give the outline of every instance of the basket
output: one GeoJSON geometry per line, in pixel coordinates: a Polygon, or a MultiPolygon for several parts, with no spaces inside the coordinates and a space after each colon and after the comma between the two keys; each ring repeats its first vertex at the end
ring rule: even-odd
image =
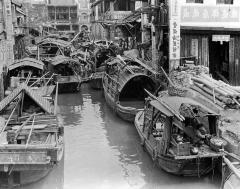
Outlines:
{"type": "Polygon", "coordinates": [[[227,145],[227,142],[224,140],[218,137],[214,137],[210,139],[210,148],[215,151],[218,152],[222,149],[227,145]]]}

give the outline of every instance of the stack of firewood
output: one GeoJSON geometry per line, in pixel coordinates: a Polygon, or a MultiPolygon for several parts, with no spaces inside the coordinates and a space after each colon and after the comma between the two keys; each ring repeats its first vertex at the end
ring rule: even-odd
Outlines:
{"type": "Polygon", "coordinates": [[[240,108],[240,87],[235,87],[225,83],[221,81],[216,80],[210,77],[209,73],[208,68],[200,66],[194,66],[190,68],[181,68],[180,70],[176,70],[170,73],[169,77],[170,83],[169,91],[169,95],[184,96],[187,93],[184,91],[189,91],[190,89],[199,94],[203,96],[215,104],[223,108],[233,108],[235,109],[240,108]],[[177,89],[173,92],[172,88],[181,89],[178,95],[177,89]]]}
{"type": "Polygon", "coordinates": [[[195,76],[190,79],[194,82],[193,83],[190,87],[190,88],[199,93],[221,107],[226,108],[239,108],[240,106],[240,88],[231,86],[221,81],[218,81],[205,74],[195,76]]]}

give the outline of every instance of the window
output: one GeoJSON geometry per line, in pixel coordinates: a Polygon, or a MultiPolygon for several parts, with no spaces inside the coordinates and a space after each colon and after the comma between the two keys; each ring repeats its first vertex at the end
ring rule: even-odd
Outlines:
{"type": "Polygon", "coordinates": [[[219,4],[233,4],[233,0],[217,0],[216,3],[219,4]]]}
{"type": "Polygon", "coordinates": [[[186,0],[186,3],[199,3],[203,4],[203,0],[186,0]]]}

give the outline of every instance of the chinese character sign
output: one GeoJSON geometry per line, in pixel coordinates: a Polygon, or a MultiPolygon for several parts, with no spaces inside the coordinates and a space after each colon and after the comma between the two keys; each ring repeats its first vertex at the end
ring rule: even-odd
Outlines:
{"type": "Polygon", "coordinates": [[[173,60],[180,60],[180,8],[179,1],[177,0],[171,0],[170,3],[170,27],[169,50],[170,56],[169,54],[170,61],[173,60]]]}
{"type": "Polygon", "coordinates": [[[182,6],[181,9],[181,22],[239,22],[240,11],[240,7],[229,7],[231,6],[226,7],[206,6],[182,6]]]}

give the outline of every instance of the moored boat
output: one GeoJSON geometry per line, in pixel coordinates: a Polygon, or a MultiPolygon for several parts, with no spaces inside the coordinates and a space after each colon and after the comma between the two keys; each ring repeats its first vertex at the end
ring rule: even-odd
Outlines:
{"type": "Polygon", "coordinates": [[[5,83],[5,89],[6,87],[5,95],[9,95],[13,90],[23,83],[27,83],[27,85],[31,87],[35,90],[38,90],[42,92],[40,93],[46,96],[47,95],[51,95],[55,86],[53,84],[53,75],[49,77],[49,72],[45,72],[44,68],[45,66],[43,62],[35,59],[33,58],[25,58],[23,59],[17,60],[8,66],[8,71],[5,83]]]}
{"type": "Polygon", "coordinates": [[[78,61],[69,57],[68,57],[60,55],[49,60],[49,64],[48,66],[49,70],[55,74],[57,74],[56,78],[56,82],[58,82],[59,86],[59,93],[65,93],[78,92],[81,84],[81,78],[79,72],[78,74],[78,70],[80,70],[80,65],[78,61]]]}
{"type": "Polygon", "coordinates": [[[135,114],[140,110],[144,108],[145,97],[147,97],[147,93],[143,90],[146,89],[154,93],[156,88],[156,84],[154,80],[150,76],[146,74],[146,70],[142,67],[136,62],[130,59],[126,58],[118,57],[108,62],[107,66],[106,71],[103,77],[103,82],[104,94],[107,104],[114,109],[117,114],[123,119],[127,121],[134,122],[135,114]]]}
{"type": "Polygon", "coordinates": [[[214,169],[216,163],[224,154],[218,150],[224,146],[224,141],[218,137],[217,129],[218,129],[217,121],[219,116],[214,112],[201,104],[189,98],[183,97],[169,96],[147,99],[144,111],[138,112],[135,119],[135,126],[140,137],[141,143],[157,165],[165,171],[175,175],[192,176],[200,176],[208,173],[214,169]],[[205,134],[202,133],[203,130],[205,134]]]}
{"type": "Polygon", "coordinates": [[[0,172],[1,180],[0,182],[1,186],[5,185],[9,187],[20,185],[28,184],[39,180],[46,176],[61,160],[64,154],[64,143],[63,128],[59,122],[56,112],[57,105],[55,100],[55,108],[48,99],[43,97],[39,92],[33,90],[25,84],[23,84],[16,88],[13,92],[0,102],[1,121],[0,140],[0,172]]]}
{"type": "Polygon", "coordinates": [[[111,43],[109,42],[108,44],[106,40],[105,42],[107,43],[105,45],[99,45],[103,43],[99,43],[95,42],[96,47],[93,53],[94,59],[93,72],[91,76],[90,83],[91,88],[98,90],[104,89],[103,88],[103,86],[102,81],[106,66],[105,61],[106,61],[111,57],[115,56],[115,55],[109,47],[109,46],[111,43]]]}

